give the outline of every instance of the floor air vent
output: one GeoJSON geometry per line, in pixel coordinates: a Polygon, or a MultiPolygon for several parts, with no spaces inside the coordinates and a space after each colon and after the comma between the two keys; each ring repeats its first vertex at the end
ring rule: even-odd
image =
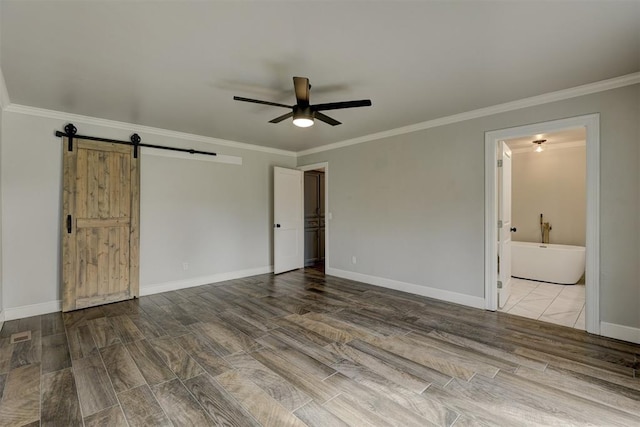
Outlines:
{"type": "Polygon", "coordinates": [[[31,330],[17,333],[11,335],[10,343],[13,344],[31,340],[31,330]]]}

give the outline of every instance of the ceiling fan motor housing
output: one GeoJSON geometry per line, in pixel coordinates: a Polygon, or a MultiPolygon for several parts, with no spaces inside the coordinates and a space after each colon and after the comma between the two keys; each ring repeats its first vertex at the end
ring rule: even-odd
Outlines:
{"type": "Polygon", "coordinates": [[[293,106],[293,116],[294,120],[297,118],[304,118],[313,119],[315,115],[313,110],[312,110],[310,106],[304,106],[297,105],[293,106]]]}

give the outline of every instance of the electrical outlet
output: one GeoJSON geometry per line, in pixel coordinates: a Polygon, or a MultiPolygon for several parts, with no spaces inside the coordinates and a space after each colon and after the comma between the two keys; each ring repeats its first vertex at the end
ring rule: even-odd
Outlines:
{"type": "Polygon", "coordinates": [[[351,258],[352,264],[356,264],[357,262],[356,256],[352,256],[352,260],[351,258]]]}
{"type": "Polygon", "coordinates": [[[188,270],[189,266],[188,262],[183,262],[182,266],[184,271],[188,270]]]}

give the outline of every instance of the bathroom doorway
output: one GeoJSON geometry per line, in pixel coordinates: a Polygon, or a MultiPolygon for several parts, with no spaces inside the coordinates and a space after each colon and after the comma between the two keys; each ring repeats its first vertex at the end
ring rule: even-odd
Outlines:
{"type": "Polygon", "coordinates": [[[509,178],[509,185],[499,185],[498,203],[508,200],[511,223],[499,229],[511,239],[509,267],[499,264],[499,270],[508,270],[511,277],[509,298],[503,302],[499,288],[498,310],[511,314],[578,329],[585,330],[585,283],[584,279],[586,235],[586,129],[584,126],[555,132],[537,134],[503,140],[511,155],[509,164],[511,173],[504,173],[506,162],[502,166],[503,175],[509,178]],[[500,197],[505,191],[511,189],[511,198],[500,197]]]}
{"type": "Polygon", "coordinates": [[[304,181],[303,185],[304,199],[304,268],[324,275],[327,256],[328,215],[328,164],[324,163],[321,164],[309,165],[298,168],[304,171],[304,181]]]}
{"type": "MultiPolygon", "coordinates": [[[[487,310],[498,310],[498,306],[509,313],[586,330],[591,333],[600,334],[599,313],[599,202],[598,198],[599,180],[599,115],[584,116],[489,132],[485,136],[485,166],[486,170],[485,189],[485,300],[487,310]],[[499,148],[503,140],[513,153],[513,198],[510,233],[515,246],[527,246],[517,242],[531,242],[533,247],[547,249],[542,240],[570,247],[586,247],[584,277],[575,279],[578,283],[582,280],[584,285],[559,285],[548,282],[568,283],[574,279],[539,277],[528,271],[522,274],[522,268],[534,267],[518,265],[516,258],[509,264],[513,268],[512,293],[507,301],[498,301],[499,272],[499,252],[500,172],[498,166],[499,148]],[[572,209],[561,209],[564,199],[574,199],[575,205],[572,209]],[[581,191],[583,196],[572,194],[581,191]]],[[[515,256],[523,249],[513,246],[509,254],[515,256]]],[[[534,256],[527,252],[523,258],[531,260],[534,256]]],[[[543,267],[545,274],[551,269],[543,267]]]]}

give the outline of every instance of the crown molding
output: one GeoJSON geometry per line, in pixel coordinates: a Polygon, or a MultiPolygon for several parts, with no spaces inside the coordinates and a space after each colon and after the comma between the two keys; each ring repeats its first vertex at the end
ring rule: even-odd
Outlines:
{"type": "Polygon", "coordinates": [[[8,112],[36,116],[76,123],[82,123],[90,125],[101,126],[135,132],[180,139],[189,141],[202,142],[210,144],[266,153],[293,157],[297,157],[295,152],[228,140],[175,131],[123,122],[51,110],[17,104],[9,104],[4,110],[8,112]]]}
{"type": "Polygon", "coordinates": [[[5,109],[10,105],[10,100],[3,73],[2,72],[1,67],[0,69],[0,108],[5,109]]]}
{"type": "Polygon", "coordinates": [[[305,150],[297,152],[297,157],[313,154],[386,138],[451,124],[464,121],[525,108],[573,98],[627,86],[640,83],[640,72],[630,74],[597,82],[514,101],[474,110],[389,130],[305,150]]]}
{"type": "Polygon", "coordinates": [[[400,135],[511,111],[605,91],[640,83],[640,72],[571,88],[457,114],[346,140],[296,152],[257,145],[152,127],[51,110],[11,103],[7,91],[2,74],[0,69],[0,105],[5,111],[60,120],[77,122],[143,133],[242,149],[292,157],[299,157],[400,135]]]}

